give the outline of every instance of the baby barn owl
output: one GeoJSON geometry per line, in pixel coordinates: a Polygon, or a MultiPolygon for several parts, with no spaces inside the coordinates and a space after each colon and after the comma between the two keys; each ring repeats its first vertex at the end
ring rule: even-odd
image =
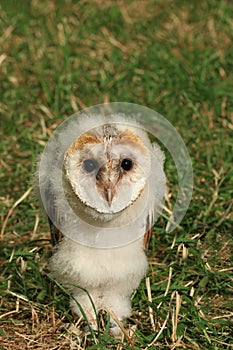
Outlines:
{"type": "MultiPolygon", "coordinates": [[[[96,232],[100,228],[107,228],[111,238],[111,229],[114,228],[114,236],[106,246],[98,246],[79,243],[65,234],[50,221],[52,240],[55,245],[54,252],[50,260],[50,267],[53,277],[70,289],[72,293],[71,307],[74,313],[81,317],[81,312],[78,306],[80,304],[92,328],[96,329],[97,325],[93,302],[97,313],[101,310],[111,310],[117,317],[121,321],[130,316],[131,312],[131,294],[138,286],[147,269],[146,247],[152,230],[154,220],[158,213],[165,191],[165,177],[163,169],[164,156],[158,145],[150,142],[147,133],[121,116],[113,115],[105,124],[105,119],[99,115],[91,118],[99,119],[101,125],[79,135],[69,146],[64,153],[62,172],[62,182],[66,198],[76,215],[89,225],[96,227],[96,232]]],[[[49,185],[52,210],[59,215],[60,203],[58,198],[54,198],[58,185],[54,179],[56,175],[51,171],[49,178],[49,185]]],[[[118,337],[121,331],[117,324],[111,319],[111,332],[118,337]]],[[[92,125],[90,120],[84,119],[80,121],[92,125]]]]}

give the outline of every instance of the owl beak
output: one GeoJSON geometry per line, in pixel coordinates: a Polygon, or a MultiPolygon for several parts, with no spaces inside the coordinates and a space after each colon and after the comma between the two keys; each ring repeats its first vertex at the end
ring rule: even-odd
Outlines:
{"type": "Polygon", "coordinates": [[[108,203],[108,206],[111,207],[112,202],[114,198],[116,192],[115,187],[117,187],[113,184],[111,183],[107,183],[109,184],[104,188],[104,192],[105,198],[108,203]]]}
{"type": "Polygon", "coordinates": [[[108,188],[105,193],[106,193],[106,198],[109,206],[110,208],[114,195],[114,194],[111,188],[108,188]]]}
{"type": "MultiPolygon", "coordinates": [[[[115,173],[113,177],[109,173],[109,169],[105,167],[101,167],[103,168],[100,168],[96,176],[97,182],[97,186],[102,197],[103,198],[107,201],[109,207],[111,207],[113,201],[115,196],[116,196],[116,192],[117,184],[119,180],[119,176],[118,178],[115,177],[115,173]]],[[[109,167],[111,171],[112,170],[111,165],[111,163],[109,167]]]]}

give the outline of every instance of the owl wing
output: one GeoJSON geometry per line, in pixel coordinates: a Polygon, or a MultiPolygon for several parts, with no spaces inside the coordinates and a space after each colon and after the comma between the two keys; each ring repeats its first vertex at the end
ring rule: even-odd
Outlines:
{"type": "Polygon", "coordinates": [[[48,220],[50,228],[50,232],[51,242],[53,246],[54,247],[58,246],[58,245],[62,239],[63,238],[63,234],[60,231],[53,223],[49,217],[48,216],[48,220]]]}
{"type": "Polygon", "coordinates": [[[50,228],[50,232],[51,242],[53,247],[57,247],[63,237],[63,235],[59,229],[54,225],[54,222],[59,222],[59,210],[56,204],[56,198],[52,192],[51,187],[50,185],[49,187],[46,194],[46,198],[48,211],[47,215],[50,228]]]}
{"type": "MultiPolygon", "coordinates": [[[[156,196],[157,198],[157,205],[161,202],[163,197],[165,193],[165,189],[166,179],[163,169],[165,158],[164,154],[157,143],[153,143],[152,145],[154,154],[156,161],[156,162],[160,164],[160,166],[155,168],[156,172],[156,176],[153,179],[154,186],[158,188],[158,191],[156,196]]],[[[154,205],[150,210],[147,217],[146,221],[144,239],[144,249],[147,250],[148,248],[149,242],[153,231],[153,227],[155,216],[155,211],[157,206],[154,205]]],[[[153,174],[155,174],[154,171],[153,174]]]]}
{"type": "Polygon", "coordinates": [[[154,212],[155,211],[151,210],[148,215],[147,217],[145,230],[144,239],[143,244],[144,242],[144,249],[147,250],[148,248],[150,239],[153,232],[154,216],[154,212]]]}

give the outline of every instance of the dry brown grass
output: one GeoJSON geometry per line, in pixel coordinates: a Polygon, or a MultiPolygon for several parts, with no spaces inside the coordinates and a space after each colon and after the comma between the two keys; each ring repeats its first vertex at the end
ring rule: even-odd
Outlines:
{"type": "Polygon", "coordinates": [[[232,170],[232,144],[230,136],[233,130],[232,91],[230,84],[232,80],[232,5],[227,1],[179,3],[172,1],[117,1],[111,0],[48,2],[33,0],[29,5],[3,2],[1,11],[0,66],[2,77],[2,96],[0,108],[2,126],[0,147],[1,155],[1,223],[0,282],[1,292],[0,309],[0,349],[83,349],[87,348],[116,349],[192,349],[228,350],[233,348],[231,332],[232,326],[232,170]],[[64,118],[88,105],[117,100],[140,103],[161,111],[175,124],[185,139],[193,160],[195,175],[195,184],[193,200],[183,224],[184,229],[175,236],[169,236],[164,233],[163,222],[158,225],[158,234],[153,235],[149,253],[150,267],[147,280],[142,282],[133,299],[133,313],[129,323],[138,326],[136,336],[129,340],[125,338],[122,342],[115,342],[103,328],[95,337],[76,329],[72,322],[79,327],[81,321],[76,319],[69,310],[68,296],[56,286],[52,287],[48,275],[48,257],[50,250],[48,226],[43,220],[39,221],[34,198],[26,192],[31,185],[31,174],[34,170],[33,164],[53,131],[64,118]]]}

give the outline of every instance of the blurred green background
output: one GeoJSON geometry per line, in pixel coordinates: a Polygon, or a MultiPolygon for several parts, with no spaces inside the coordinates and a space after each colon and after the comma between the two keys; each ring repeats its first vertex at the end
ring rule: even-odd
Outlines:
{"type": "MultiPolygon", "coordinates": [[[[233,1],[213,0],[195,1],[125,0],[63,1],[26,1],[0,0],[0,68],[1,72],[0,91],[0,149],[1,153],[0,172],[1,220],[2,224],[0,262],[2,274],[0,285],[2,315],[0,319],[2,326],[0,333],[1,349],[67,348],[114,349],[120,346],[124,349],[132,349],[127,339],[121,344],[109,336],[108,330],[97,335],[96,338],[81,336],[60,328],[61,324],[72,320],[68,305],[68,297],[57,287],[52,288],[47,273],[47,255],[50,249],[48,227],[42,218],[38,226],[39,215],[34,197],[26,192],[30,186],[36,162],[53,130],[66,118],[75,112],[86,107],[105,102],[130,102],[144,105],[155,110],[164,116],[177,128],[189,151],[193,162],[195,186],[192,202],[180,229],[170,235],[164,232],[165,223],[162,219],[156,226],[149,250],[152,303],[148,301],[146,286],[144,280],[133,298],[133,315],[131,321],[139,326],[134,341],[134,349],[232,349],[233,341],[230,330],[232,326],[232,173],[233,91],[232,68],[233,1]],[[174,291],[182,298],[181,307],[178,311],[177,326],[174,320],[177,304],[174,300],[174,291]],[[154,312],[156,330],[152,326],[148,312],[149,304],[154,312]],[[170,268],[173,272],[169,291],[165,294],[170,268]],[[155,338],[164,323],[164,330],[155,338]]],[[[172,167],[167,164],[168,186],[172,194],[172,167]]]]}

